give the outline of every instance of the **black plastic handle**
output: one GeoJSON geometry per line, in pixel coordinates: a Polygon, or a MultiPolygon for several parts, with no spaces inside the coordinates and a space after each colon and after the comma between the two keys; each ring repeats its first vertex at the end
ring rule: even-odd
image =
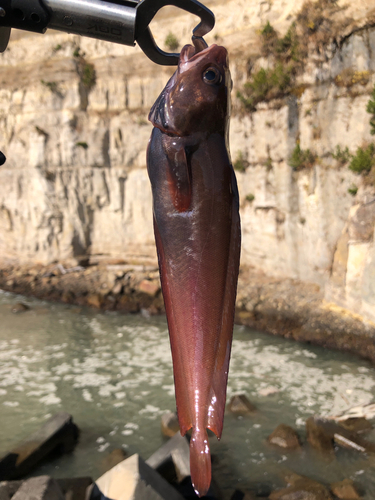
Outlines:
{"type": "Polygon", "coordinates": [[[40,0],[0,0],[0,9],[2,9],[3,14],[0,18],[0,25],[4,27],[11,27],[39,33],[43,33],[46,31],[50,18],[48,12],[40,0]]]}
{"type": "Polygon", "coordinates": [[[178,65],[179,53],[169,53],[162,50],[158,47],[148,26],[158,11],[164,6],[171,5],[179,8],[200,17],[201,21],[193,30],[194,37],[202,37],[212,30],[215,24],[215,17],[212,11],[196,0],[141,0],[137,7],[137,13],[135,39],[143,51],[153,62],[163,65],[178,65]]]}

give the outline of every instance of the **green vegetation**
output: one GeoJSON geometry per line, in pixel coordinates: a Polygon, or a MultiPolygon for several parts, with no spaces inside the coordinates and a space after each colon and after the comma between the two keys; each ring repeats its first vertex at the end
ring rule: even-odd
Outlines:
{"type": "Polygon", "coordinates": [[[57,44],[53,49],[53,52],[57,52],[62,49],[62,45],[61,44],[57,44]]]}
{"type": "Polygon", "coordinates": [[[348,193],[352,195],[353,196],[355,196],[357,194],[358,188],[356,185],[352,184],[351,185],[348,189],[348,193]]]}
{"type": "Polygon", "coordinates": [[[257,103],[290,94],[294,87],[295,77],[299,68],[302,63],[302,53],[301,51],[295,23],[292,24],[284,37],[279,38],[277,33],[268,21],[260,33],[262,44],[261,53],[266,56],[272,55],[275,59],[275,64],[273,68],[266,69],[262,68],[252,75],[252,79],[244,84],[242,91],[237,91],[237,97],[247,111],[255,111],[257,103]]]}
{"type": "Polygon", "coordinates": [[[332,157],[340,163],[343,164],[348,163],[352,157],[347,146],[345,149],[341,149],[341,145],[337,145],[334,153],[331,153],[332,157]]]}
{"type": "Polygon", "coordinates": [[[250,193],[248,194],[247,194],[245,198],[247,202],[251,202],[250,203],[254,201],[255,197],[254,194],[250,193]]]}
{"type": "Polygon", "coordinates": [[[77,46],[73,52],[73,57],[77,58],[82,57],[83,57],[83,56],[80,51],[80,48],[78,47],[77,46]]]}
{"type": "Polygon", "coordinates": [[[349,169],[358,174],[363,173],[368,173],[372,168],[375,164],[375,144],[371,143],[366,147],[358,147],[356,153],[353,157],[349,165],[349,169]]]}
{"type": "Polygon", "coordinates": [[[235,170],[239,172],[245,172],[246,168],[247,168],[248,164],[247,160],[245,160],[244,156],[241,150],[237,154],[236,160],[234,161],[233,166],[234,170],[235,170]]]}
{"type": "Polygon", "coordinates": [[[294,171],[299,171],[303,169],[312,167],[316,159],[316,155],[313,154],[309,149],[305,150],[301,150],[299,143],[297,143],[296,147],[295,147],[291,156],[289,159],[288,163],[294,171]]]}
{"type": "Polygon", "coordinates": [[[82,66],[81,71],[81,80],[84,87],[89,90],[95,85],[96,81],[96,73],[94,65],[85,61],[82,66]]]}
{"type": "MultiPolygon", "coordinates": [[[[318,0],[314,2],[310,0],[305,0],[297,16],[296,21],[292,23],[284,36],[280,37],[268,20],[259,32],[261,44],[261,53],[275,68],[261,69],[251,74],[250,79],[241,90],[237,92],[237,97],[244,108],[249,111],[255,111],[257,103],[290,94],[300,97],[306,89],[306,85],[296,86],[296,76],[302,71],[305,60],[308,54],[308,47],[314,44],[321,53],[322,46],[326,45],[335,34],[335,30],[339,31],[351,21],[347,18],[339,24],[332,21],[332,14],[340,8],[336,4],[337,0],[318,0]]],[[[355,83],[368,81],[369,75],[365,72],[357,72],[350,79],[355,83]]]]}
{"type": "Polygon", "coordinates": [[[367,113],[371,114],[370,123],[371,129],[370,131],[371,135],[375,135],[375,84],[371,94],[370,100],[368,101],[366,109],[367,113]]]}
{"type": "Polygon", "coordinates": [[[307,54],[302,54],[301,46],[299,38],[297,32],[296,23],[292,23],[285,36],[277,41],[276,47],[276,51],[279,57],[285,61],[291,60],[295,63],[301,63],[303,57],[307,54]]]}
{"type": "Polygon", "coordinates": [[[47,82],[43,80],[41,80],[41,84],[48,88],[52,93],[58,93],[58,87],[57,82],[47,82]]]}
{"type": "Polygon", "coordinates": [[[337,86],[349,88],[356,84],[367,85],[370,79],[371,74],[370,71],[358,71],[351,68],[346,68],[340,73],[335,77],[334,81],[337,86]]]}
{"type": "Polygon", "coordinates": [[[80,147],[86,150],[88,149],[88,144],[85,142],[77,142],[76,145],[78,147],[80,147]]]}
{"type": "Polygon", "coordinates": [[[165,45],[169,50],[174,51],[178,49],[179,45],[178,38],[177,40],[176,36],[171,32],[170,31],[165,40],[165,45]]]}
{"type": "Polygon", "coordinates": [[[256,110],[255,106],[260,102],[285,95],[290,88],[291,78],[291,71],[281,63],[279,63],[272,69],[267,69],[262,68],[254,75],[252,80],[245,83],[242,92],[237,91],[237,97],[242,103],[245,109],[252,111],[256,110]]]}

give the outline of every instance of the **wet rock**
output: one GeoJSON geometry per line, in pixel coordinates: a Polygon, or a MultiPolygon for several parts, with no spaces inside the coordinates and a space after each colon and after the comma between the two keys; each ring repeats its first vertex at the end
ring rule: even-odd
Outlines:
{"type": "Polygon", "coordinates": [[[71,303],[73,302],[75,297],[73,292],[69,291],[64,291],[61,297],[62,302],[67,303],[71,303]]]}
{"type": "Polygon", "coordinates": [[[289,426],[284,424],[280,424],[271,434],[268,438],[268,442],[273,445],[277,446],[284,449],[295,449],[301,446],[299,437],[297,433],[293,428],[289,426]]]}
{"type": "Polygon", "coordinates": [[[56,481],[52,478],[48,476],[38,476],[26,480],[22,484],[18,490],[11,499],[14,500],[65,500],[65,497],[62,492],[56,481]]]}
{"type": "Polygon", "coordinates": [[[86,493],[87,489],[93,482],[91,477],[78,477],[76,478],[68,478],[56,479],[57,482],[66,500],[84,500],[86,497],[86,493]]]}
{"type": "Polygon", "coordinates": [[[20,487],[22,483],[22,481],[4,481],[0,482],[0,500],[10,500],[18,490],[20,487]]]}
{"type": "Polygon", "coordinates": [[[19,313],[24,312],[30,310],[30,308],[29,306],[25,304],[20,302],[13,305],[11,310],[12,310],[13,313],[19,313]]]}
{"type": "Polygon", "coordinates": [[[266,397],[277,393],[281,391],[275,387],[271,386],[267,387],[266,387],[259,390],[258,393],[259,395],[264,396],[266,397]]]}
{"type": "Polygon", "coordinates": [[[37,464],[51,452],[69,453],[73,450],[78,440],[79,430],[72,420],[72,416],[65,412],[60,412],[51,417],[41,428],[0,459],[0,480],[7,480],[20,478],[33,470],[37,464]]]}
{"type": "Polygon", "coordinates": [[[366,418],[362,417],[358,418],[349,418],[345,420],[340,420],[339,425],[352,432],[358,433],[362,433],[370,431],[372,429],[372,425],[366,418]]]}
{"type": "Polygon", "coordinates": [[[331,484],[331,491],[337,498],[345,500],[359,500],[361,497],[354,483],[351,479],[344,479],[343,481],[337,482],[331,484]]]}
{"type": "Polygon", "coordinates": [[[142,499],[143,500],[153,500],[156,498],[166,500],[183,500],[183,498],[168,482],[146,463],[142,459],[137,453],[123,461],[107,472],[97,480],[88,496],[88,500],[103,500],[107,499],[124,500],[142,499]]]}
{"type": "Polygon", "coordinates": [[[359,436],[357,433],[349,431],[334,421],[317,417],[310,417],[306,422],[307,438],[311,445],[322,451],[327,451],[332,450],[333,442],[345,447],[362,452],[375,453],[375,444],[359,436]]]}
{"type": "Polygon", "coordinates": [[[288,484],[288,487],[272,492],[269,497],[269,500],[332,500],[332,497],[328,489],[322,484],[307,477],[292,473],[285,477],[288,484]]]}
{"type": "Polygon", "coordinates": [[[256,408],[248,399],[244,394],[238,394],[233,396],[232,397],[228,405],[228,410],[232,413],[238,415],[250,415],[256,412],[256,408]]]}
{"type": "Polygon", "coordinates": [[[111,469],[118,464],[124,460],[127,456],[126,452],[121,448],[116,448],[103,459],[101,463],[101,469],[103,473],[104,473],[111,469]]]}
{"type": "Polygon", "coordinates": [[[140,282],[138,286],[139,291],[140,291],[149,295],[153,297],[158,293],[160,289],[160,285],[159,284],[149,280],[145,279],[140,282]]]}
{"type": "Polygon", "coordinates": [[[161,420],[161,431],[164,436],[169,437],[173,437],[180,429],[178,421],[177,414],[174,412],[167,412],[162,415],[161,420]]]}
{"type": "Polygon", "coordinates": [[[130,296],[126,295],[122,295],[117,302],[116,309],[119,310],[126,312],[133,313],[139,312],[140,308],[139,301],[135,300],[130,296]]]}
{"type": "Polygon", "coordinates": [[[230,500],[256,500],[256,497],[253,493],[249,492],[244,492],[240,490],[235,490],[230,500]]]}
{"type": "Polygon", "coordinates": [[[115,283],[115,284],[112,289],[112,293],[115,295],[120,295],[123,290],[123,284],[120,282],[115,283]]]}
{"type": "Polygon", "coordinates": [[[100,309],[103,303],[103,298],[101,295],[97,294],[89,294],[87,298],[87,305],[100,309]]]}
{"type": "Polygon", "coordinates": [[[314,417],[310,417],[310,418],[306,420],[306,433],[307,439],[311,446],[316,449],[322,452],[330,453],[334,453],[333,437],[332,433],[328,433],[325,429],[314,417]]]}
{"type": "Polygon", "coordinates": [[[146,462],[149,466],[155,469],[165,477],[165,475],[171,476],[170,467],[172,464],[176,476],[177,482],[181,482],[186,478],[190,476],[190,456],[189,445],[186,437],[182,437],[180,433],[177,433],[152,455],[149,458],[146,462]],[[163,469],[166,473],[161,473],[163,469]]]}

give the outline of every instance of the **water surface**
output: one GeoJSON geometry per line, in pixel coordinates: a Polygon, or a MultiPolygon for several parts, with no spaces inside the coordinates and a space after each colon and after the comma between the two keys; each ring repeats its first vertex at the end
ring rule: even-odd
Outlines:
{"type": "MultiPolygon", "coordinates": [[[[103,472],[102,460],[113,448],[124,447],[129,454],[137,452],[146,460],[163,442],[160,432],[160,415],[175,408],[171,355],[165,318],[106,313],[22,297],[0,291],[0,455],[4,453],[36,429],[55,412],[63,410],[72,414],[81,431],[80,442],[73,453],[43,464],[34,474],[48,474],[58,477],[91,475],[95,479],[103,472]],[[11,313],[12,305],[21,301],[30,306],[30,310],[17,314],[11,313]]],[[[351,477],[366,489],[366,500],[375,498],[372,460],[351,451],[339,450],[334,461],[327,461],[306,446],[300,451],[289,453],[277,451],[267,445],[266,438],[280,422],[296,427],[304,440],[304,422],[310,415],[335,415],[353,406],[373,401],[375,393],[375,371],[369,363],[352,356],[259,333],[244,327],[235,327],[227,397],[238,392],[245,393],[258,409],[254,416],[244,418],[226,415],[222,440],[218,443],[214,437],[211,441],[214,476],[229,498],[235,487],[244,486],[262,491],[283,485],[283,475],[287,469],[307,475],[326,484],[351,477]]]]}

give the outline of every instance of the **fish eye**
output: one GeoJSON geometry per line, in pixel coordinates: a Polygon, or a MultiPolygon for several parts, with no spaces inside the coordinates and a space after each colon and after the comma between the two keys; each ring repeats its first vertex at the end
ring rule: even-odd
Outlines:
{"type": "Polygon", "coordinates": [[[208,67],[203,73],[202,77],[204,82],[210,85],[220,84],[222,80],[222,78],[221,74],[217,68],[213,67],[208,67]]]}

